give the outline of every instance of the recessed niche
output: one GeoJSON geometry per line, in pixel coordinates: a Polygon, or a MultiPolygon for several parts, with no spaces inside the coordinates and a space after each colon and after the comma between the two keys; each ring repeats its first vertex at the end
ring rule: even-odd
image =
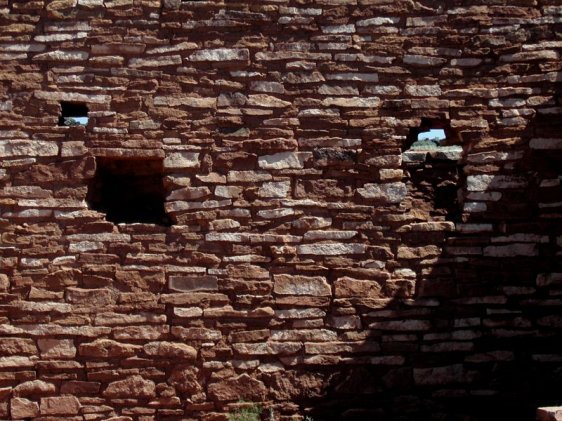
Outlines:
{"type": "Polygon", "coordinates": [[[88,108],[85,103],[62,102],[60,103],[61,109],[61,113],[59,117],[58,126],[86,126],[88,123],[88,108]]]}
{"type": "Polygon", "coordinates": [[[434,218],[442,218],[448,220],[459,220],[460,210],[458,192],[458,188],[462,167],[461,159],[464,151],[459,144],[459,138],[446,119],[438,119],[422,118],[421,123],[418,127],[411,128],[404,144],[402,158],[403,167],[407,172],[413,188],[411,192],[416,204],[419,209],[424,209],[434,218]]]}
{"type": "Polygon", "coordinates": [[[165,212],[164,205],[166,194],[163,183],[163,161],[159,159],[137,159],[105,158],[97,157],[96,162],[96,173],[89,186],[87,201],[90,208],[105,213],[107,220],[116,223],[146,223],[167,226],[171,226],[171,221],[165,212]]]}

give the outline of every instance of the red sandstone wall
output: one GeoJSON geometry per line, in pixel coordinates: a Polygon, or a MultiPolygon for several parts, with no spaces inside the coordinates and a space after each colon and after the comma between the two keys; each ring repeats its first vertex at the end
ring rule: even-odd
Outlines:
{"type": "Polygon", "coordinates": [[[561,109],[560,105],[562,9],[558,0],[415,1],[411,0],[265,0],[256,2],[155,0],[0,0],[0,319],[0,419],[222,420],[239,399],[260,403],[279,420],[311,412],[316,419],[442,419],[441,414],[484,420],[482,405],[490,404],[486,413],[522,419],[536,406],[556,403],[560,388],[562,279],[561,109]],[[163,158],[167,212],[174,225],[112,224],[85,202],[100,157],[163,158]],[[460,164],[431,160],[422,165],[402,158],[409,130],[426,117],[444,122],[465,150],[460,164]],[[91,113],[88,127],[58,127],[60,101],[85,102],[91,113]],[[445,184],[460,193],[443,204],[438,192],[445,184]]]}

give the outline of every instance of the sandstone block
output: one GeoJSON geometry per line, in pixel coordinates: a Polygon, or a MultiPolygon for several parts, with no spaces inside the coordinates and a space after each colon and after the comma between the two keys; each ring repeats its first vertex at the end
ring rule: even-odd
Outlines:
{"type": "Polygon", "coordinates": [[[437,256],[441,253],[441,249],[437,246],[425,246],[423,247],[399,247],[398,250],[397,257],[401,259],[420,259],[424,258],[437,256]]]}
{"type": "Polygon", "coordinates": [[[198,378],[198,372],[197,368],[191,366],[185,365],[186,366],[181,365],[175,367],[172,372],[168,379],[168,383],[175,387],[179,392],[191,395],[202,391],[202,387],[200,382],[198,378]]]}
{"type": "Polygon", "coordinates": [[[418,97],[437,96],[441,96],[442,91],[439,85],[406,85],[405,90],[406,93],[412,96],[418,97]]]}
{"type": "Polygon", "coordinates": [[[359,297],[374,298],[379,297],[381,290],[381,285],[374,281],[360,280],[347,277],[343,277],[335,281],[334,285],[335,293],[335,297],[359,297]]]}
{"type": "Polygon", "coordinates": [[[432,57],[428,56],[416,55],[406,54],[403,58],[404,63],[419,66],[439,66],[444,65],[447,61],[446,59],[438,57],[432,57]]]}
{"type": "Polygon", "coordinates": [[[38,156],[42,157],[55,156],[59,154],[59,148],[57,144],[53,142],[40,141],[36,140],[35,141],[21,140],[0,140],[0,158],[31,156],[38,156]]]}
{"type": "Polygon", "coordinates": [[[12,419],[21,419],[34,418],[40,415],[39,406],[37,403],[24,398],[19,398],[18,397],[10,399],[10,413],[12,419]]]}
{"type": "Polygon", "coordinates": [[[21,383],[13,389],[13,395],[18,397],[29,396],[37,396],[54,394],[56,390],[55,384],[45,382],[41,380],[34,380],[21,383]]]}
{"type": "Polygon", "coordinates": [[[102,288],[96,289],[86,289],[74,287],[68,287],[66,291],[65,297],[67,301],[74,304],[95,305],[101,307],[114,304],[116,300],[116,298],[109,289],[102,288]]]}
{"type": "Polygon", "coordinates": [[[258,164],[260,168],[267,169],[296,169],[304,167],[304,163],[307,158],[311,156],[311,153],[295,152],[283,152],[272,155],[268,155],[262,156],[258,158],[258,164]]]}
{"type": "Polygon", "coordinates": [[[515,176],[491,175],[485,174],[487,175],[472,175],[467,177],[467,189],[470,191],[483,191],[497,189],[519,189],[523,188],[527,185],[527,181],[523,177],[515,176]]]}
{"type": "Polygon", "coordinates": [[[144,59],[142,58],[134,58],[130,59],[128,65],[133,68],[148,67],[157,67],[176,66],[182,64],[182,57],[179,55],[170,55],[168,56],[160,56],[157,58],[144,59]]]}
{"type": "Polygon", "coordinates": [[[369,183],[365,184],[363,188],[358,188],[357,193],[362,197],[366,199],[372,199],[385,202],[391,204],[401,203],[405,198],[407,194],[407,189],[405,184],[401,182],[393,182],[395,183],[375,184],[369,183]]]}
{"type": "Polygon", "coordinates": [[[274,293],[281,295],[301,295],[324,296],[332,296],[331,288],[324,277],[317,276],[311,277],[312,276],[292,275],[274,275],[274,293]]]}
{"type": "Polygon", "coordinates": [[[79,346],[79,354],[86,357],[103,358],[113,358],[117,357],[124,358],[135,355],[136,353],[141,347],[137,345],[128,344],[122,343],[108,339],[99,339],[89,343],[84,343],[79,346]]]}
{"type": "Polygon", "coordinates": [[[264,94],[254,94],[248,96],[247,105],[252,107],[275,108],[285,108],[291,106],[291,102],[285,101],[273,96],[264,94]]]}
{"type": "Polygon", "coordinates": [[[195,360],[197,356],[197,351],[192,347],[182,343],[166,342],[150,342],[144,346],[144,352],[148,355],[174,359],[191,360],[195,360]]]}
{"type": "Polygon", "coordinates": [[[106,398],[111,399],[124,398],[149,399],[155,397],[156,393],[155,392],[156,387],[153,381],[144,379],[141,375],[134,375],[122,380],[111,382],[102,394],[106,398]]]}
{"type": "Polygon", "coordinates": [[[235,378],[231,378],[219,382],[211,383],[208,387],[208,393],[210,398],[216,401],[222,402],[235,401],[242,399],[250,401],[260,401],[264,399],[267,393],[267,389],[261,381],[254,379],[247,374],[243,374],[235,378]]]}
{"type": "Polygon", "coordinates": [[[0,342],[0,355],[33,355],[38,354],[37,348],[34,341],[32,339],[22,338],[16,338],[4,337],[0,342]]]}
{"type": "Polygon", "coordinates": [[[57,397],[47,397],[41,398],[40,407],[40,413],[43,415],[77,415],[80,411],[81,405],[77,398],[73,396],[59,396],[57,397]]]}
{"type": "Polygon", "coordinates": [[[171,332],[173,336],[183,340],[210,341],[218,341],[222,339],[222,334],[220,331],[211,329],[192,327],[194,328],[186,328],[178,326],[172,326],[171,332]]]}
{"type": "Polygon", "coordinates": [[[195,277],[191,276],[170,276],[168,283],[169,289],[177,291],[195,291],[214,290],[218,290],[218,278],[215,276],[199,276],[195,277]]]}
{"type": "Polygon", "coordinates": [[[164,168],[172,169],[193,168],[198,168],[200,165],[199,157],[200,153],[190,152],[185,152],[175,152],[167,155],[164,161],[164,168]]]}
{"type": "Polygon", "coordinates": [[[309,244],[297,246],[297,253],[305,255],[309,254],[312,255],[318,255],[333,256],[355,254],[362,254],[366,252],[366,247],[364,244],[352,243],[321,243],[319,244],[309,244]]]}
{"type": "Polygon", "coordinates": [[[48,52],[35,55],[32,60],[35,61],[43,61],[66,62],[75,62],[84,61],[88,59],[89,55],[86,51],[56,50],[48,52]]]}
{"type": "Polygon", "coordinates": [[[202,61],[217,62],[240,61],[248,61],[250,57],[248,49],[245,48],[239,49],[219,48],[217,49],[208,49],[200,50],[190,55],[189,58],[190,61],[198,62],[202,61]]]}

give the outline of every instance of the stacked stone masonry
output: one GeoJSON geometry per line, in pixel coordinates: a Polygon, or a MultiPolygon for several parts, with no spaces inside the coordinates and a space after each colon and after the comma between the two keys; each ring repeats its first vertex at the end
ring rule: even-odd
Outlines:
{"type": "Polygon", "coordinates": [[[192,0],[0,0],[0,419],[149,421],[154,420],[224,420],[246,401],[263,406],[266,419],[448,420],[533,419],[535,408],[554,406],[562,401],[562,224],[562,7],[559,0],[192,0]],[[113,223],[87,200],[101,158],[162,162],[167,224],[113,223]],[[446,126],[450,142],[462,147],[460,159],[441,152],[407,152],[406,141],[424,118],[446,126]],[[87,105],[88,125],[60,126],[61,102],[87,105]]]}

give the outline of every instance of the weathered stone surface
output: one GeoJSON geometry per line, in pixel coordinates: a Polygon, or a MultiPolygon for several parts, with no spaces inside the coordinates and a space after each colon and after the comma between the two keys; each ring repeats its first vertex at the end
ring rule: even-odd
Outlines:
{"type": "Polygon", "coordinates": [[[202,61],[219,62],[234,61],[245,61],[249,60],[249,49],[237,49],[219,48],[215,49],[200,50],[190,55],[189,58],[190,60],[195,62],[202,61]]]}
{"type": "Polygon", "coordinates": [[[84,343],[79,346],[79,354],[86,357],[103,358],[112,358],[116,357],[123,358],[134,356],[141,347],[136,345],[122,343],[108,339],[99,339],[89,343],[84,343]]]}
{"type": "Polygon", "coordinates": [[[378,297],[381,291],[381,285],[373,281],[363,280],[359,280],[347,277],[344,277],[337,280],[334,284],[334,293],[335,297],[351,297],[355,296],[360,297],[378,297]]]}
{"type": "Polygon", "coordinates": [[[32,396],[50,395],[55,393],[56,389],[55,384],[45,382],[41,380],[35,380],[31,381],[28,381],[20,384],[13,389],[13,395],[19,397],[28,396],[32,396]]]}
{"type": "Polygon", "coordinates": [[[40,407],[40,413],[43,415],[75,415],[79,413],[81,406],[79,400],[74,396],[59,396],[57,397],[45,397],[41,398],[40,407]]]}
{"type": "Polygon", "coordinates": [[[176,366],[168,379],[168,383],[175,387],[180,393],[191,395],[198,393],[202,391],[202,386],[198,378],[198,373],[197,369],[191,366],[176,366]]]}
{"type": "Polygon", "coordinates": [[[326,243],[324,244],[317,244],[303,245],[297,246],[297,251],[299,254],[322,255],[333,256],[349,254],[363,254],[367,248],[363,244],[351,243],[347,244],[343,243],[326,243]]]}
{"type": "Polygon", "coordinates": [[[290,275],[274,275],[274,293],[282,295],[302,295],[325,296],[329,296],[332,294],[331,289],[325,278],[321,277],[311,277],[296,275],[298,276],[290,275]]]}
{"type": "Polygon", "coordinates": [[[214,290],[218,290],[218,278],[214,276],[172,276],[169,280],[169,288],[176,291],[197,291],[214,290]]]}
{"type": "Polygon", "coordinates": [[[2,338],[0,345],[0,355],[31,355],[38,354],[37,346],[33,340],[25,338],[2,338]]]}
{"type": "Polygon", "coordinates": [[[188,345],[180,343],[166,342],[150,342],[144,346],[144,351],[147,355],[168,358],[177,360],[180,359],[194,360],[197,356],[197,351],[192,347],[188,345]]]}
{"type": "Polygon", "coordinates": [[[39,416],[39,406],[37,403],[24,398],[19,398],[18,397],[10,399],[10,412],[12,419],[20,419],[33,418],[39,416]]]}
{"type": "Polygon", "coordinates": [[[208,388],[210,398],[216,401],[222,402],[235,401],[241,399],[252,401],[264,400],[267,390],[264,384],[260,381],[252,378],[247,374],[243,374],[235,378],[227,379],[223,381],[215,383],[211,383],[208,388]]]}
{"type": "Polygon", "coordinates": [[[258,158],[258,164],[260,168],[267,169],[278,169],[299,168],[303,168],[305,159],[311,155],[308,153],[284,152],[273,155],[262,156],[258,158]]]}
{"type": "Polygon", "coordinates": [[[0,140],[0,157],[4,158],[9,157],[36,156],[56,156],[60,149],[56,143],[40,141],[35,141],[33,142],[25,140],[0,140]]]}
{"type": "Polygon", "coordinates": [[[115,302],[115,298],[111,291],[107,289],[85,289],[73,287],[66,288],[66,300],[71,303],[104,306],[112,304],[115,302]]]}
{"type": "Polygon", "coordinates": [[[373,199],[391,204],[403,202],[407,194],[407,189],[404,183],[396,182],[398,183],[372,184],[365,184],[363,188],[357,189],[358,194],[365,199],[373,199]]]}
{"type": "Polygon", "coordinates": [[[168,155],[164,161],[164,167],[172,169],[191,168],[195,168],[199,167],[199,154],[192,152],[176,152],[168,155]]]}
{"type": "Polygon", "coordinates": [[[155,397],[155,384],[153,381],[144,379],[141,375],[134,375],[122,380],[111,382],[102,394],[106,398],[110,399],[123,398],[147,399],[155,397]]]}
{"type": "Polygon", "coordinates": [[[64,359],[71,358],[75,357],[76,353],[76,349],[74,345],[74,341],[70,339],[38,339],[37,343],[40,350],[41,356],[42,358],[59,359],[64,359]]]}

